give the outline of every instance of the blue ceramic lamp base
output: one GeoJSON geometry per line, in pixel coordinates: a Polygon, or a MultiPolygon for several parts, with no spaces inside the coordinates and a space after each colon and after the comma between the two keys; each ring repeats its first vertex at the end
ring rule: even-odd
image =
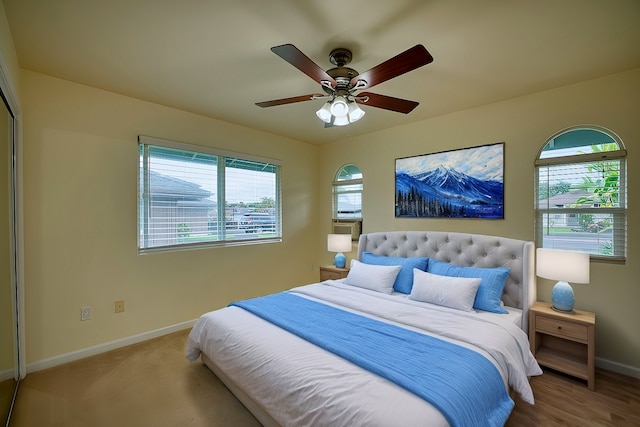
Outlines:
{"type": "Polygon", "coordinates": [[[338,268],[345,268],[346,262],[346,257],[342,252],[338,252],[340,253],[337,253],[334,259],[334,266],[338,268]]]}
{"type": "Polygon", "coordinates": [[[575,296],[572,287],[566,282],[558,281],[552,290],[552,308],[557,311],[565,313],[574,313],[575,296]]]}

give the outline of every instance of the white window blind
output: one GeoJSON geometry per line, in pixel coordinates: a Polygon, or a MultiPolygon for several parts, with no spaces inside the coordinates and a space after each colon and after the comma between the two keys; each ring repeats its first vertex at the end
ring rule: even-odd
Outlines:
{"type": "Polygon", "coordinates": [[[163,140],[139,136],[139,249],[141,253],[158,250],[182,249],[240,243],[258,243],[281,240],[280,177],[280,165],[274,161],[163,140]]]}

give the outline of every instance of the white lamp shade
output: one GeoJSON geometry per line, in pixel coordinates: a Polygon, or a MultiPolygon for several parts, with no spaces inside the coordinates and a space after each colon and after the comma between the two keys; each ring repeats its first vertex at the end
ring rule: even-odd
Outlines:
{"type": "Polygon", "coordinates": [[[327,250],[331,252],[350,252],[352,249],[352,245],[351,234],[329,234],[327,241],[327,250]]]}
{"type": "Polygon", "coordinates": [[[589,261],[589,254],[584,252],[542,248],[538,248],[536,255],[537,262],[536,271],[537,276],[548,279],[565,282],[578,283],[589,283],[590,278],[589,261]]]}
{"type": "Polygon", "coordinates": [[[355,102],[351,102],[349,105],[349,112],[348,116],[351,123],[355,122],[362,118],[365,114],[365,111],[360,108],[359,107],[355,102]]]}
{"type": "Polygon", "coordinates": [[[344,126],[349,124],[348,116],[339,117],[335,116],[334,115],[333,125],[338,126],[344,126]]]}
{"type": "Polygon", "coordinates": [[[328,102],[324,104],[322,108],[317,111],[316,114],[323,122],[330,123],[332,114],[331,113],[331,104],[328,102]]]}
{"type": "Polygon", "coordinates": [[[349,112],[349,107],[346,99],[342,96],[337,96],[334,100],[331,105],[331,113],[337,118],[342,117],[346,117],[349,112]]]}

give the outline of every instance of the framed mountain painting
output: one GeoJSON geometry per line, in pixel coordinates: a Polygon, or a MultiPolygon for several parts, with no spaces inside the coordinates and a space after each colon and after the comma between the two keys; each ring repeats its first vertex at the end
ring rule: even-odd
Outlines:
{"type": "Polygon", "coordinates": [[[410,217],[427,218],[471,218],[504,219],[504,142],[486,145],[396,159],[395,164],[395,216],[406,218],[410,217]]]}

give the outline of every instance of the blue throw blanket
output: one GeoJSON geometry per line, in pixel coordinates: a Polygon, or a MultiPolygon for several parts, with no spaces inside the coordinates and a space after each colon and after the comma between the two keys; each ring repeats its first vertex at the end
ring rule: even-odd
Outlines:
{"type": "Polygon", "coordinates": [[[503,426],[514,405],[507,392],[499,372],[491,362],[477,352],[443,340],[356,314],[285,292],[232,303],[310,342],[397,384],[424,399],[440,410],[452,426],[503,426]]]}

